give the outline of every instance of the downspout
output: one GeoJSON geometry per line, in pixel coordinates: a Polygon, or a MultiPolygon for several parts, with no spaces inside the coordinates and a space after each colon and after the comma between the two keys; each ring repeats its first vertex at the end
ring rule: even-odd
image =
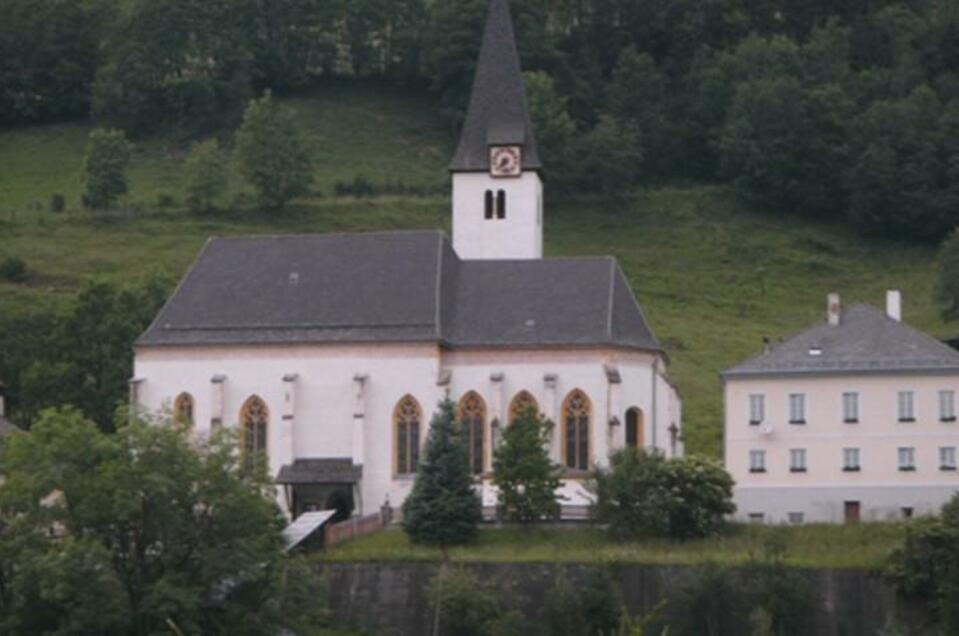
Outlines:
{"type": "Polygon", "coordinates": [[[658,423],[657,389],[657,381],[659,373],[659,356],[654,357],[652,380],[651,382],[652,386],[652,445],[654,449],[658,449],[657,437],[658,423]]]}

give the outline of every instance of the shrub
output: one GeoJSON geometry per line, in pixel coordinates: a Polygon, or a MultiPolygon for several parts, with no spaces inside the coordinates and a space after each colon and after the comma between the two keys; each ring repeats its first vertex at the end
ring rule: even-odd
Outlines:
{"type": "Polygon", "coordinates": [[[131,157],[131,147],[122,131],[99,129],[90,134],[83,167],[85,185],[84,202],[90,207],[97,209],[108,207],[114,203],[119,197],[127,192],[126,171],[131,157]]]}
{"type": "Polygon", "coordinates": [[[56,193],[51,196],[50,210],[55,213],[61,213],[65,210],[66,202],[64,195],[59,193],[56,193]]]}
{"type": "Polygon", "coordinates": [[[626,449],[611,455],[609,468],[595,470],[590,488],[596,496],[592,514],[599,522],[607,524],[612,537],[620,539],[631,539],[643,536],[678,538],[706,537],[718,533],[725,523],[725,516],[735,511],[732,496],[733,479],[716,461],[695,457],[668,459],[657,453],[626,449]]]}
{"type": "Polygon", "coordinates": [[[15,283],[24,282],[28,277],[28,269],[26,261],[17,257],[8,257],[0,261],[0,279],[15,283]]]}
{"type": "Polygon", "coordinates": [[[462,568],[451,568],[444,565],[430,582],[427,595],[434,612],[435,622],[441,626],[441,633],[453,636],[485,636],[491,633],[495,624],[501,631],[509,626],[501,622],[499,604],[495,591],[486,586],[477,576],[462,568]]]}
{"type": "Polygon", "coordinates": [[[911,523],[902,544],[891,556],[887,574],[902,594],[925,602],[941,622],[946,633],[959,633],[959,495],[955,496],[943,507],[940,517],[919,519],[911,523]]]}
{"type": "Polygon", "coordinates": [[[556,492],[561,484],[558,474],[558,469],[551,461],[548,453],[551,425],[530,408],[520,415],[503,429],[501,440],[494,453],[493,467],[494,471],[493,481],[498,491],[498,511],[500,518],[511,522],[528,523],[558,518],[560,510],[556,492]]]}
{"type": "Polygon", "coordinates": [[[600,636],[617,633],[622,623],[622,601],[607,572],[601,571],[593,575],[585,587],[574,587],[568,578],[561,576],[545,596],[541,623],[547,636],[600,636]]]}
{"type": "Polygon", "coordinates": [[[439,546],[445,550],[448,546],[468,542],[476,538],[482,515],[480,498],[474,490],[465,441],[456,431],[453,403],[447,398],[440,405],[430,424],[423,461],[419,465],[413,489],[403,506],[403,529],[414,542],[439,546]]]}

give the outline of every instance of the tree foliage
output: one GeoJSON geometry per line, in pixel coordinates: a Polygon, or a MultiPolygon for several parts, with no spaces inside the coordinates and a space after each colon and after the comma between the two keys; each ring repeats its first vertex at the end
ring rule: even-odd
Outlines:
{"type": "Polygon", "coordinates": [[[127,397],[129,380],[132,374],[132,344],[153,319],[165,300],[170,281],[155,276],[132,288],[120,288],[104,281],[91,281],[84,286],[68,309],[62,314],[30,313],[24,316],[11,316],[7,324],[10,341],[0,340],[0,370],[9,383],[18,421],[27,424],[42,410],[48,407],[70,405],[75,407],[105,430],[112,430],[115,410],[127,397]]]}
{"type": "Polygon", "coordinates": [[[294,113],[289,109],[274,102],[271,93],[267,92],[263,97],[251,101],[243,117],[243,122],[236,135],[236,152],[241,171],[256,190],[258,204],[269,211],[281,208],[294,198],[308,193],[312,178],[312,159],[310,150],[296,124],[294,113]]]}
{"type": "Polygon", "coordinates": [[[95,209],[105,208],[114,204],[119,197],[128,191],[126,172],[130,161],[132,148],[122,131],[99,129],[90,134],[83,165],[83,172],[85,185],[84,198],[85,203],[95,209]]]}
{"type": "Polygon", "coordinates": [[[534,523],[558,518],[560,509],[557,491],[561,485],[558,468],[550,459],[548,450],[553,424],[544,420],[532,407],[519,414],[508,426],[502,427],[502,437],[494,453],[493,468],[493,482],[497,489],[499,518],[514,523],[534,523]]]}
{"type": "Polygon", "coordinates": [[[478,525],[482,519],[481,501],[474,488],[469,466],[467,447],[456,423],[453,403],[448,398],[441,402],[431,421],[423,458],[419,465],[413,489],[403,505],[403,529],[414,542],[445,548],[471,541],[478,535],[478,525]]]}
{"type": "Polygon", "coordinates": [[[590,486],[596,497],[593,513],[597,520],[608,525],[608,530],[614,538],[629,539],[645,536],[676,538],[706,537],[718,533],[725,525],[725,517],[736,510],[732,500],[733,479],[716,461],[695,457],[667,459],[662,454],[633,449],[624,449],[611,455],[609,468],[600,468],[595,471],[590,486]]]}
{"type": "Polygon", "coordinates": [[[943,318],[947,320],[959,320],[959,227],[949,235],[940,248],[938,270],[937,289],[936,291],[943,318]]]}
{"type": "Polygon", "coordinates": [[[313,574],[285,556],[280,531],[283,524],[267,474],[245,470],[231,437],[225,432],[205,441],[192,439],[186,429],[137,420],[108,435],[74,410],[44,411],[29,434],[9,437],[1,457],[6,480],[0,487],[0,565],[0,619],[3,633],[94,633],[108,635],[175,633],[238,634],[273,634],[278,629],[317,629],[325,624],[325,611],[313,595],[322,591],[313,574]]]}
{"type": "Polygon", "coordinates": [[[185,188],[187,206],[195,213],[207,213],[215,210],[219,199],[222,195],[227,185],[228,172],[226,159],[221,151],[218,143],[214,138],[194,145],[186,162],[187,176],[185,188]]]}
{"type": "Polygon", "coordinates": [[[955,495],[942,509],[940,516],[919,519],[911,523],[901,546],[891,556],[887,573],[902,594],[926,602],[940,622],[944,633],[955,633],[959,628],[959,495],[955,495]]]}

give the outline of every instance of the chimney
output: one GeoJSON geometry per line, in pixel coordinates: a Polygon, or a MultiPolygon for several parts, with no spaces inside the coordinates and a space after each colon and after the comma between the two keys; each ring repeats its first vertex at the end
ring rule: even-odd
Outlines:
{"type": "Polygon", "coordinates": [[[828,322],[830,326],[839,326],[840,322],[840,316],[841,310],[840,297],[838,293],[832,293],[828,295],[827,304],[827,310],[828,322]]]}
{"type": "Polygon", "coordinates": [[[901,292],[898,290],[889,290],[887,293],[887,309],[886,309],[888,317],[898,322],[902,321],[902,303],[901,292]]]}

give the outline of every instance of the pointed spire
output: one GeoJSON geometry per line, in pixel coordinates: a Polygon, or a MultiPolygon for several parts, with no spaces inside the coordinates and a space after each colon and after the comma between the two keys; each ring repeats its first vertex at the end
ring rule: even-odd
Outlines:
{"type": "Polygon", "coordinates": [[[523,170],[539,170],[542,166],[537,150],[528,108],[525,86],[508,0],[490,0],[488,16],[468,110],[458,147],[450,166],[451,171],[458,172],[485,171],[489,169],[489,146],[494,145],[519,145],[523,147],[523,170]]]}

